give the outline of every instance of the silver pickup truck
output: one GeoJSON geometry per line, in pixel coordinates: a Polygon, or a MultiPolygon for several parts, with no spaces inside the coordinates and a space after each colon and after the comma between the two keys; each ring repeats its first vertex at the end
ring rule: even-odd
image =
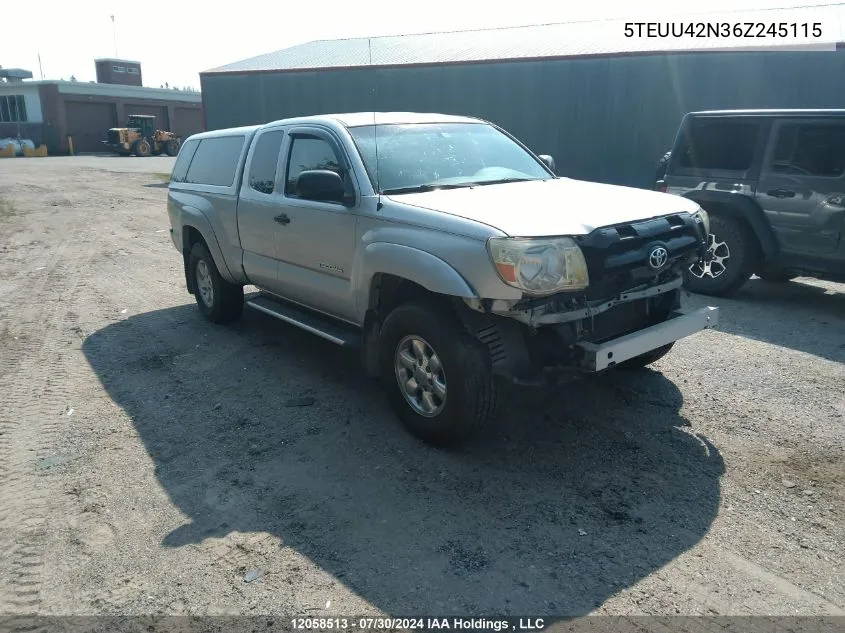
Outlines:
{"type": "Polygon", "coordinates": [[[494,415],[502,381],[525,385],[548,385],[614,367],[647,365],[664,355],[678,339],[718,324],[718,309],[711,307],[689,313],[680,312],[682,271],[704,255],[709,217],[695,202],[674,195],[557,177],[552,157],[534,154],[504,130],[479,119],[435,114],[371,112],[298,118],[192,135],[182,146],[172,173],[167,202],[173,243],[182,256],[188,293],[194,294],[201,314],[217,324],[237,320],[246,305],[337,344],[358,347],[367,373],[383,380],[396,413],[410,431],[432,444],[459,443],[480,430],[494,415]],[[259,289],[244,297],[246,284],[259,289]]]}

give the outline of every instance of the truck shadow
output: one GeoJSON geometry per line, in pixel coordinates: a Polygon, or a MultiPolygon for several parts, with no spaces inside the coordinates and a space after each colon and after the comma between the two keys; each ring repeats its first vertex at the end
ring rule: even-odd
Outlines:
{"type": "MultiPolygon", "coordinates": [[[[249,310],[234,327],[216,327],[201,320],[193,304],[138,315],[106,327],[86,338],[82,351],[114,401],[128,413],[153,461],[159,484],[190,521],[174,527],[162,542],[165,547],[178,547],[234,532],[274,534],[376,608],[391,614],[509,614],[582,615],[671,561],[705,536],[718,510],[723,462],[719,452],[678,414],[684,398],[672,382],[653,371],[619,372],[544,396],[521,392],[498,427],[472,446],[448,452],[427,447],[405,433],[393,417],[379,388],[360,374],[357,357],[312,336],[249,310]]],[[[265,579],[290,592],[291,570],[284,567],[265,579]]],[[[264,558],[270,571],[278,561],[264,558]]]]}
{"type": "Polygon", "coordinates": [[[845,286],[806,280],[797,279],[787,283],[772,283],[755,277],[749,280],[732,298],[720,298],[689,294],[686,304],[691,308],[714,304],[721,308],[719,330],[744,337],[811,354],[845,364],[845,286]]]}

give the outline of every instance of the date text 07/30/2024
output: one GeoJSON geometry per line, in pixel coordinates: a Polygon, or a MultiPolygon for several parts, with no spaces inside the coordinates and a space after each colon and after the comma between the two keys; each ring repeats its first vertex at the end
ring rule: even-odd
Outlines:
{"type": "Polygon", "coordinates": [[[324,618],[301,617],[291,619],[292,630],[315,631],[335,630],[342,631],[360,630],[365,631],[402,630],[443,630],[466,631],[542,631],[546,625],[544,618],[525,617],[513,618],[503,617],[489,618],[431,617],[406,617],[392,618],[388,617],[324,618]]]}

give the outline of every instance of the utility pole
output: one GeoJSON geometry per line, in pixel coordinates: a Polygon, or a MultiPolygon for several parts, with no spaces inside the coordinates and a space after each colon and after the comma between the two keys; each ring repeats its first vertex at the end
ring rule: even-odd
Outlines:
{"type": "Polygon", "coordinates": [[[42,81],[44,80],[44,76],[41,59],[40,55],[40,51],[38,54],[38,63],[40,76],[42,81]]]}
{"type": "Polygon", "coordinates": [[[117,45],[116,34],[115,15],[110,15],[113,26],[113,40],[115,52],[115,57],[118,57],[118,52],[117,45]]]}

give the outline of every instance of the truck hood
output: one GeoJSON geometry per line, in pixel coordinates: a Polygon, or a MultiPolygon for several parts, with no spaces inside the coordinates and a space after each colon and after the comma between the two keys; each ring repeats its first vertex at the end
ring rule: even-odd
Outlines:
{"type": "Polygon", "coordinates": [[[534,237],[588,234],[599,227],[647,219],[679,212],[695,212],[699,207],[695,202],[679,196],[641,189],[563,178],[551,180],[518,182],[486,185],[469,188],[445,189],[419,193],[391,194],[390,198],[395,201],[480,222],[498,229],[512,237],[534,237]]]}

